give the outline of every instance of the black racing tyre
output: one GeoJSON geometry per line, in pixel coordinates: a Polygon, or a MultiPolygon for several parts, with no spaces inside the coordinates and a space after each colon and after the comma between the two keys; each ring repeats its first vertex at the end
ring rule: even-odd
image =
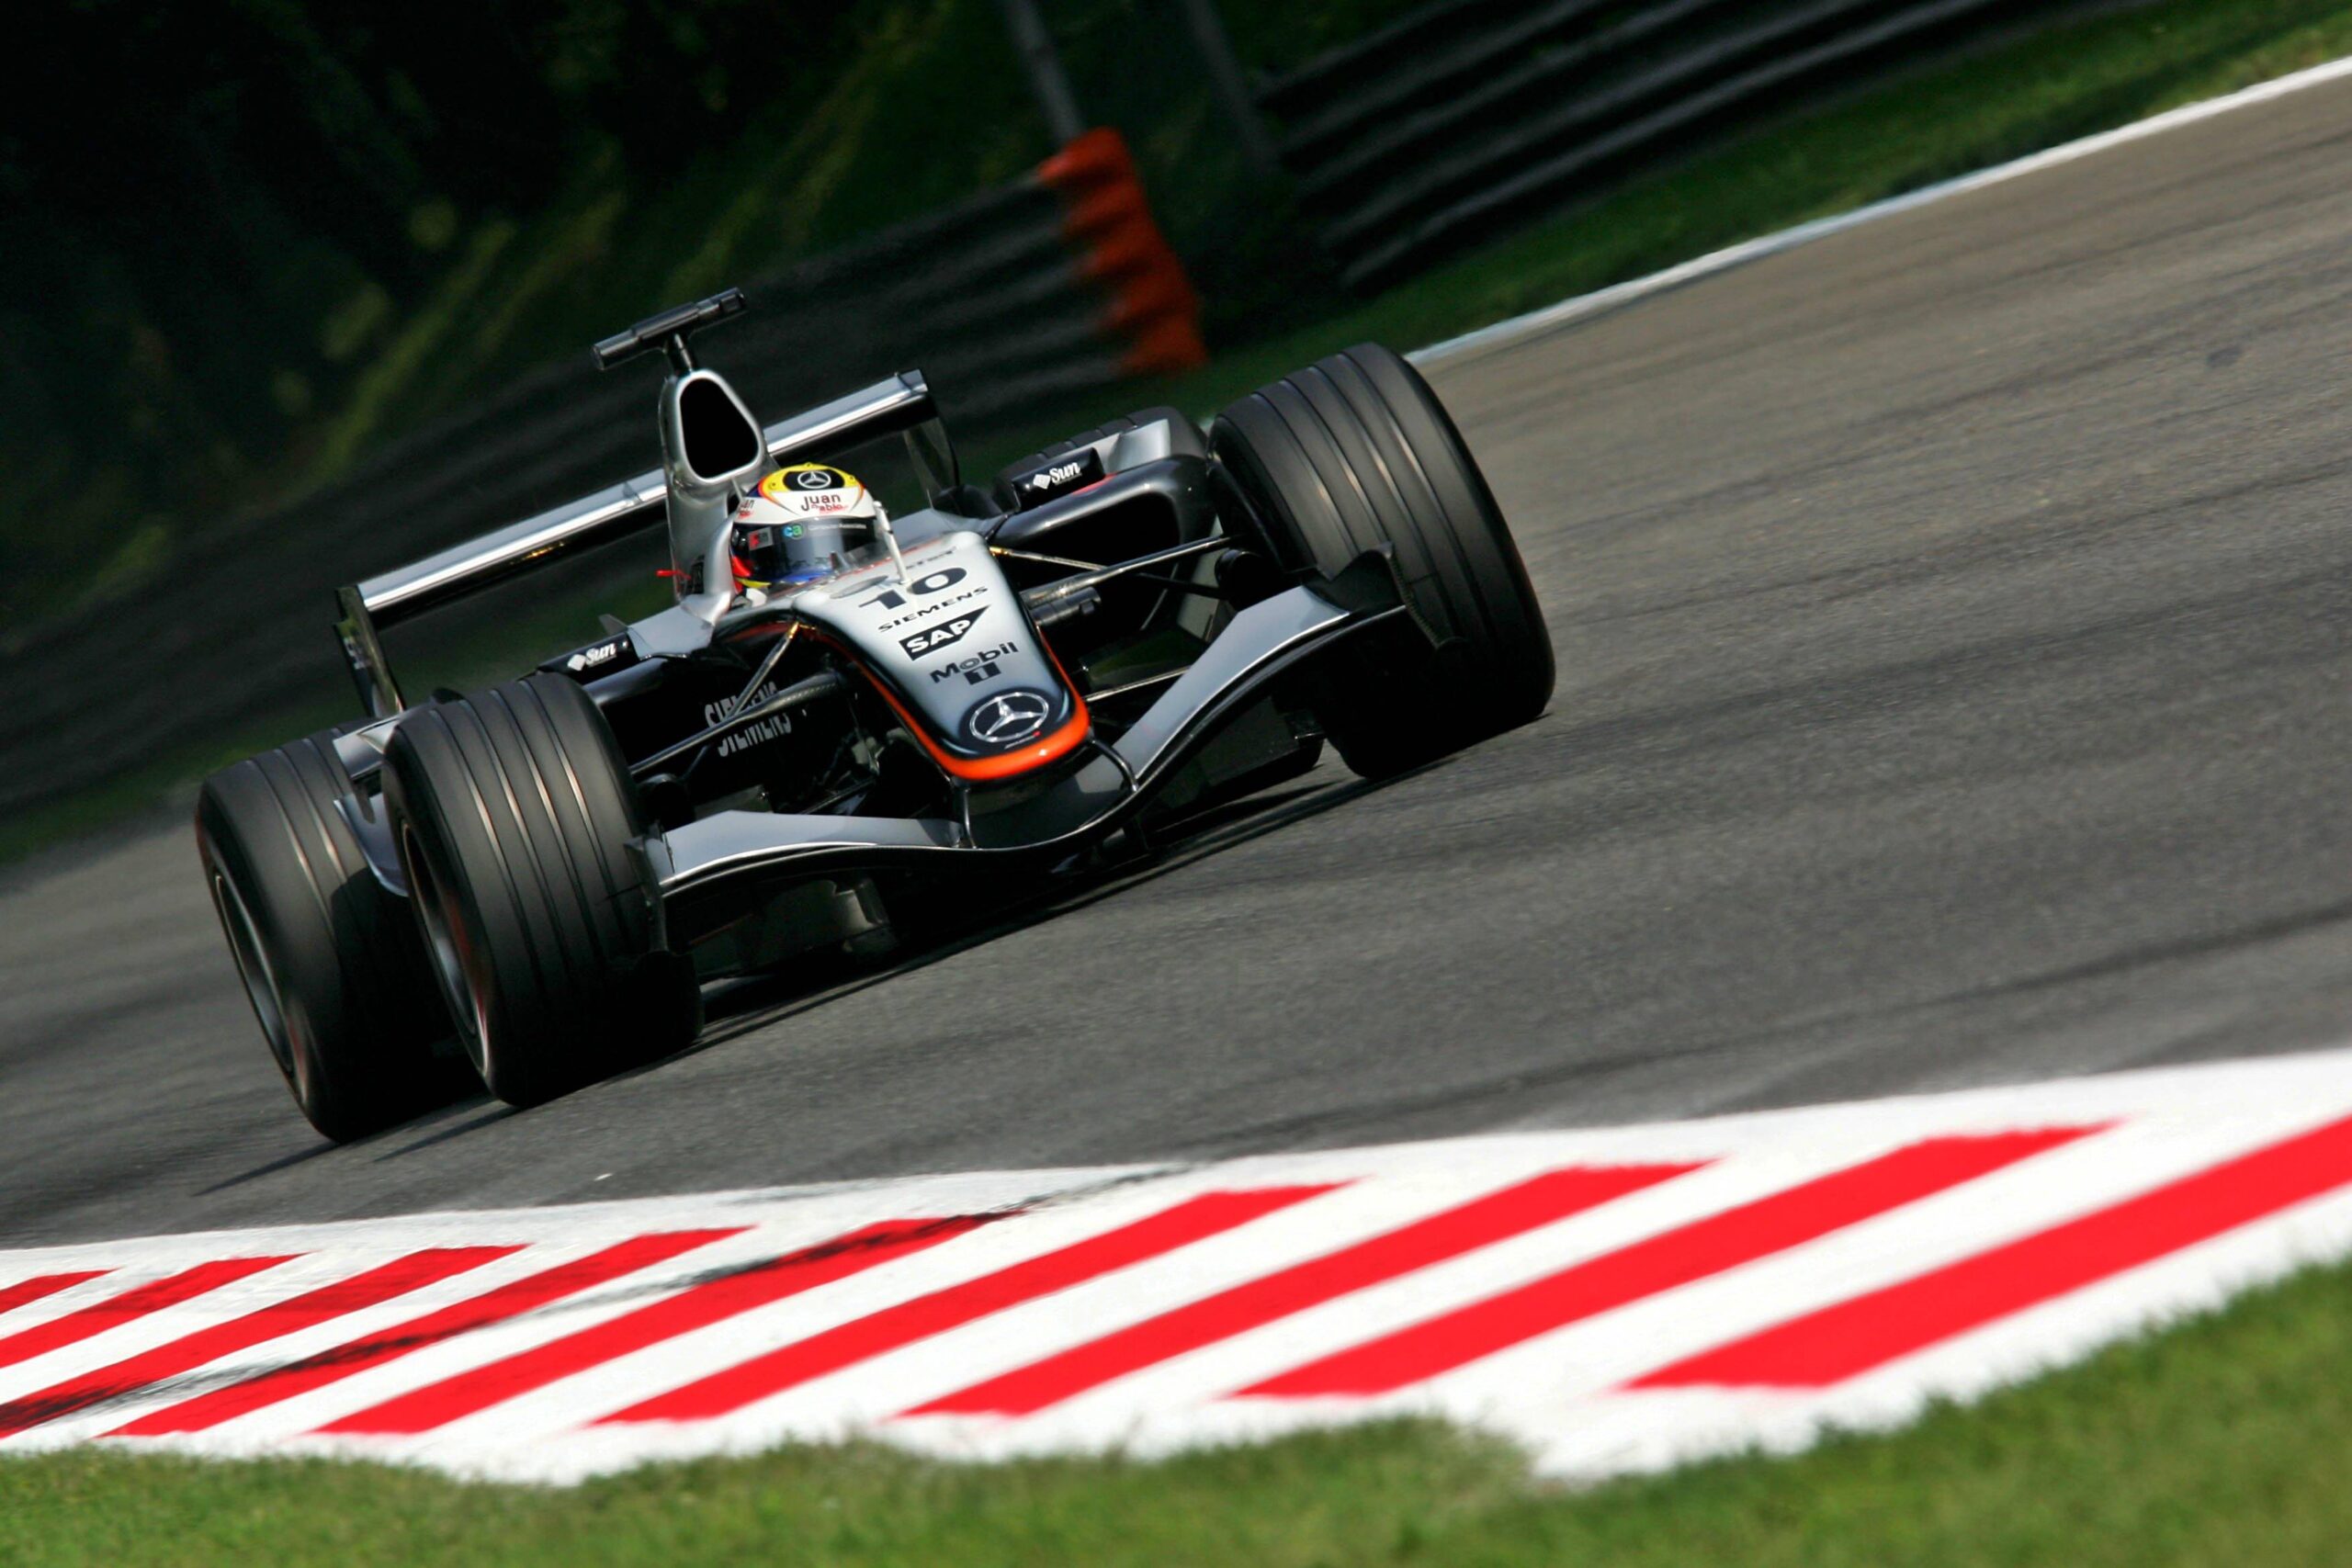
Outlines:
{"type": "Polygon", "coordinates": [[[1390,546],[1411,605],[1438,645],[1433,657],[1397,659],[1394,644],[1364,650],[1328,673],[1317,716],[1344,760],[1360,774],[1377,778],[1404,771],[1535,718],[1549,700],[1556,675],[1553,650],[1527,572],[1485,479],[1435,393],[1407,361],[1378,344],[1360,344],[1261,389],[1224,410],[1211,427],[1213,451],[1248,504],[1225,521],[1228,534],[1292,570],[1335,575],[1370,548],[1390,546]]]}
{"type": "Polygon", "coordinates": [[[575,681],[542,673],[404,715],[387,750],[388,798],[433,973],[468,1055],[494,1097],[520,1107],[544,1102],[631,1065],[684,1047],[699,1028],[699,995],[688,960],[651,950],[651,918],[627,841],[644,833],[647,823],[624,760],[601,713],[575,681]]]}
{"type": "Polygon", "coordinates": [[[198,851],[210,896],[257,1021],[298,1105],[313,1126],[330,1140],[345,1141],[390,1126],[478,1088],[453,1043],[433,990],[424,952],[404,902],[376,880],[336,801],[353,787],[327,731],[221,770],[203,783],[195,813],[198,851]]]}

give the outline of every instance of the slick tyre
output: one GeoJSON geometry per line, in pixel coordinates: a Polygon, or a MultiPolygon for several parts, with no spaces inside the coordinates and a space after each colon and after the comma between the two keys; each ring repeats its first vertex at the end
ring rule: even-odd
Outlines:
{"type": "Polygon", "coordinates": [[[1436,645],[1433,655],[1391,641],[1340,657],[1326,672],[1317,716],[1351,769],[1368,777],[1391,776],[1531,720],[1540,714],[1554,690],[1555,657],[1527,572],[1484,477],[1434,392],[1408,363],[1379,344],[1362,344],[1330,356],[1228,406],[1211,427],[1212,449],[1244,502],[1227,521],[1228,534],[1293,571],[1336,575],[1368,549],[1390,546],[1414,614],[1436,645]]]}
{"type": "Polygon", "coordinates": [[[684,1048],[699,1028],[698,993],[689,962],[651,949],[651,919],[628,842],[646,828],[628,768],[600,712],[574,681],[542,673],[466,698],[417,708],[402,717],[387,751],[388,799],[431,970],[466,1053],[494,1097],[519,1107],[548,1101],[628,1066],[684,1048]]]}
{"type": "Polygon", "coordinates": [[[303,1114],[326,1138],[345,1142],[401,1122],[476,1089],[434,996],[424,952],[405,904],[376,880],[337,802],[353,787],[327,731],[226,768],[203,783],[195,824],[203,873],[238,973],[271,1054],[303,1114]]]}

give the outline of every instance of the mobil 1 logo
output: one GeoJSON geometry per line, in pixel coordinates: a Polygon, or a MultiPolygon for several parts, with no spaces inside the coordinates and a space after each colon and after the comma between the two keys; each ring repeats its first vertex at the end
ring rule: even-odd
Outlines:
{"type": "Polygon", "coordinates": [[[961,640],[985,614],[988,607],[984,605],[916,631],[899,639],[900,646],[910,659],[918,660],[949,647],[961,640]]]}
{"type": "Polygon", "coordinates": [[[995,678],[1002,672],[1000,661],[1020,651],[1018,641],[1008,639],[1004,643],[961,659],[952,660],[929,673],[933,684],[944,682],[960,674],[967,684],[978,685],[995,678]]]}

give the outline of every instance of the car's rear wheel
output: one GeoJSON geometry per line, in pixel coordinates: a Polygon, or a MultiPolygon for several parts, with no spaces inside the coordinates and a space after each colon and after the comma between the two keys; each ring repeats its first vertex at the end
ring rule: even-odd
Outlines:
{"type": "Polygon", "coordinates": [[[476,1086],[432,997],[425,956],[403,902],[376,880],[339,803],[353,791],[328,731],[233,765],[208,778],[199,792],[196,818],[199,860],[239,976],[273,1057],[302,1112],[321,1134],[338,1142],[362,1136],[447,1102],[476,1086]]]}
{"type": "Polygon", "coordinates": [[[601,714],[574,681],[539,674],[467,698],[424,706],[402,716],[387,752],[388,797],[434,977],[465,1050],[493,1095],[514,1105],[534,1105],[689,1043],[699,1025],[699,996],[688,960],[653,950],[650,908],[628,843],[647,828],[628,768],[601,714]]]}
{"type": "Polygon", "coordinates": [[[1408,362],[1379,344],[1363,344],[1330,356],[1228,406],[1211,428],[1213,450],[1247,503],[1226,519],[1227,532],[1289,570],[1335,575],[1369,549],[1389,546],[1414,612],[1436,643],[1433,656],[1401,655],[1395,641],[1366,646],[1328,677],[1318,716],[1344,760],[1358,773],[1379,778],[1403,771],[1535,718],[1551,696],[1555,672],[1553,650],[1526,570],[1485,479],[1435,393],[1408,362]]]}

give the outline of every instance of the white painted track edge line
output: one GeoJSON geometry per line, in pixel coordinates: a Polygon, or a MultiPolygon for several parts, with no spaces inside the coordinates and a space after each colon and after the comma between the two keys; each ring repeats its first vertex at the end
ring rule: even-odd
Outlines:
{"type": "Polygon", "coordinates": [[[1868,224],[2245,107],[2282,97],[2352,75],[2352,56],[2346,56],[1890,197],[1724,247],[1649,275],[1576,296],[1412,351],[1406,357],[1425,367],[1468,355],[1496,350],[1619,309],[1640,300],[1868,224]]]}

